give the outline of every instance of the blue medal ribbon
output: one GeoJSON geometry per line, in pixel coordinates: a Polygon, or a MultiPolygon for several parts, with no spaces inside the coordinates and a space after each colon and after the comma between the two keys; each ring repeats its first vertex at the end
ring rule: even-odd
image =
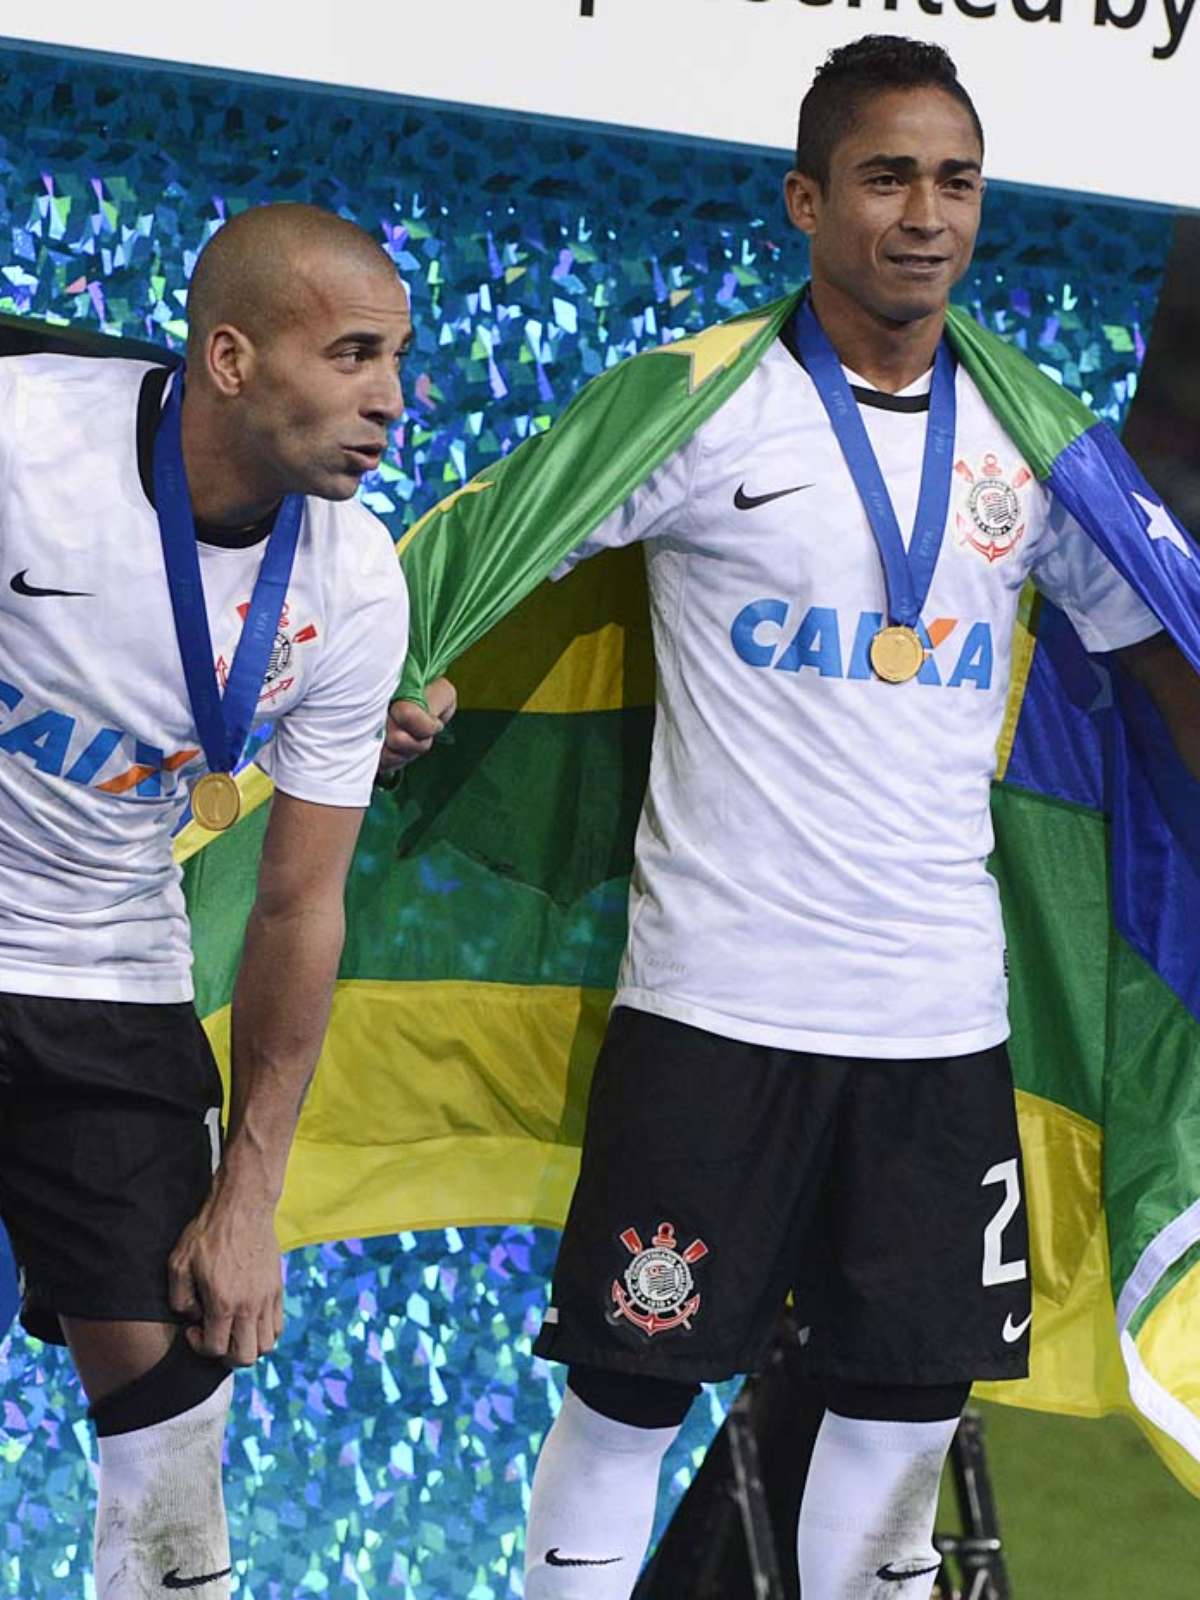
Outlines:
{"type": "Polygon", "coordinates": [[[907,552],[890,495],[842,365],[806,296],[795,316],[796,347],[826,411],[861,500],[884,567],[889,622],[917,629],[941,549],[949,506],[953,469],[956,416],[955,361],[945,338],[939,343],[934,364],[920,490],[913,531],[907,552]]]}
{"type": "Polygon", "coordinates": [[[182,367],[176,374],[155,438],[153,460],[155,501],[177,639],[196,728],[211,772],[232,772],[242,753],[253,721],[279,625],[296,553],[305,499],[296,493],[284,498],[274,520],[223,695],[218,687],[190,497],[182,451],[181,423],[184,376],[182,367]]]}

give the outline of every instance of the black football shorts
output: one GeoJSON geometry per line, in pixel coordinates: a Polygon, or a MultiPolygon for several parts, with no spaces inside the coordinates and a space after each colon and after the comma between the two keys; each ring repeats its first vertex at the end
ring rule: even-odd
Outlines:
{"type": "Polygon", "coordinates": [[[790,1292],[811,1374],[865,1384],[929,1386],[1026,1375],[1031,1313],[1024,1189],[1011,1074],[1004,1046],[949,1060],[872,1060],[799,1053],[729,1040],[681,1023],[620,1006],[613,1012],[592,1085],[579,1180],[562,1240],[550,1302],[534,1352],[549,1359],[690,1382],[718,1380],[760,1367],[790,1292]]]}
{"type": "Polygon", "coordinates": [[[0,1215],[9,1233],[22,1283],[21,1321],[28,1332],[51,1343],[64,1343],[59,1315],[112,1320],[181,1321],[168,1305],[167,1258],[205,1198],[220,1150],[221,1080],[206,1037],[191,1004],[149,1004],[0,994],[0,1215]]]}

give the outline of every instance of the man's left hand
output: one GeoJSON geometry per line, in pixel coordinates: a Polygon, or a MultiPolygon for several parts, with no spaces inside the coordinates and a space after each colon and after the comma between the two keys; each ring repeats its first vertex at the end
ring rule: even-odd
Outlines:
{"type": "Polygon", "coordinates": [[[379,769],[384,774],[401,768],[431,749],[435,740],[454,716],[457,706],[457,693],[452,683],[444,677],[433,681],[426,689],[428,712],[414,701],[398,699],[389,706],[387,727],[379,769]]]}

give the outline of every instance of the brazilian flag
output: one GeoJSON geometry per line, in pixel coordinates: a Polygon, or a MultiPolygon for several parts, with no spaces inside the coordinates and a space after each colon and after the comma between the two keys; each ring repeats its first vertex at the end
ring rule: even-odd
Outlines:
{"type": "MultiPolygon", "coordinates": [[[[576,1172],[587,1088],[622,950],[633,837],[647,774],[654,682],[640,551],[609,552],[551,587],[544,577],[741,385],[796,308],[796,296],[620,364],[587,385],[557,423],[436,506],[407,536],[402,556],[413,600],[412,643],[401,692],[415,697],[452,663],[462,708],[439,749],[372,805],[348,883],[349,934],[326,1049],[300,1125],[279,1219],[283,1244],[483,1222],[562,1223],[576,1172]]],[[[996,856],[1011,962],[1012,1051],[1030,1195],[1035,1315],[1031,1378],[988,1391],[997,1400],[1080,1415],[1131,1410],[1179,1476],[1200,1494],[1200,914],[1200,798],[1147,698],[1112,663],[1087,657],[1063,615],[1029,590],[1022,600],[993,798],[996,856]]],[[[1193,545],[1103,424],[1011,347],[952,310],[947,336],[1019,452],[1149,604],[1195,667],[1200,664],[1200,577],[1193,545]]],[[[228,1003],[261,840],[268,780],[246,768],[246,820],[215,841],[192,825],[180,838],[197,961],[198,1004],[222,1059],[228,1058],[228,1003]]]]}

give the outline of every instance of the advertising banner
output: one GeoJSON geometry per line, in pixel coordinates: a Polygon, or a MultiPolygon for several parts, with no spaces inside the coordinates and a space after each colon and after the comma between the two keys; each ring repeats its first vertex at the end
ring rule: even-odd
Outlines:
{"type": "Polygon", "coordinates": [[[35,42],[656,131],[785,150],[793,142],[797,102],[826,51],[867,32],[895,32],[939,43],[951,52],[981,114],[987,135],[989,175],[1023,183],[1200,209],[1200,183],[1185,133],[1200,72],[1200,27],[1195,0],[406,0],[363,8],[210,0],[200,7],[152,7],[143,0],[115,0],[101,8],[82,0],[60,0],[51,13],[29,13],[27,40],[35,42]]]}

